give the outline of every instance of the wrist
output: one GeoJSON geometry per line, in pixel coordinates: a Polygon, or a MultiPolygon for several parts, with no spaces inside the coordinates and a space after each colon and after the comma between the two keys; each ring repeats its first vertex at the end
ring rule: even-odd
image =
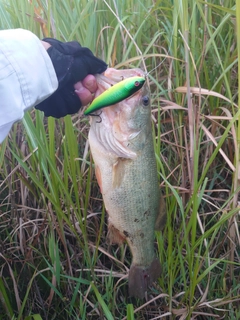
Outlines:
{"type": "Polygon", "coordinates": [[[51,46],[52,45],[47,42],[41,40],[42,45],[44,46],[45,50],[48,50],[51,46]]]}

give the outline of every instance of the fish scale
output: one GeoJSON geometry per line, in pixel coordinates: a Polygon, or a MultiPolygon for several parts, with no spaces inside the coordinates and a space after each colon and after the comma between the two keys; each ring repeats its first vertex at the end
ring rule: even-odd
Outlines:
{"type": "MultiPolygon", "coordinates": [[[[138,154],[137,158],[134,160],[125,160],[123,166],[124,176],[119,187],[114,189],[103,191],[103,196],[106,208],[108,212],[112,212],[109,215],[109,222],[122,233],[130,235],[125,237],[133,253],[133,263],[140,265],[145,266],[152,260],[155,255],[153,246],[155,218],[158,213],[159,201],[159,189],[158,184],[156,164],[152,156],[148,156],[153,154],[153,146],[151,143],[147,143],[143,149],[138,154]],[[149,249],[145,251],[145,245],[149,249]],[[148,230],[152,230],[152,232],[147,232],[148,230]],[[149,193],[145,192],[149,189],[149,193]]],[[[151,133],[149,133],[150,142],[152,138],[151,133]]],[[[103,170],[103,176],[106,174],[103,170]]]]}

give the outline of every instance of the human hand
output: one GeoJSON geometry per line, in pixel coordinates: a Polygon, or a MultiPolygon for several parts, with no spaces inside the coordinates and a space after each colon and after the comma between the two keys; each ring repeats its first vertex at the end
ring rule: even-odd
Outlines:
{"type": "Polygon", "coordinates": [[[78,82],[74,85],[75,91],[75,92],[78,96],[82,104],[82,106],[86,106],[88,103],[92,102],[93,98],[94,95],[98,88],[97,82],[95,76],[91,75],[87,75],[82,81],[78,82]]]}
{"type": "Polygon", "coordinates": [[[64,43],[51,38],[47,38],[42,42],[47,51],[52,61],[59,83],[58,89],[48,98],[36,106],[35,108],[44,112],[45,116],[52,116],[56,118],[62,117],[68,114],[73,114],[77,112],[83,104],[85,105],[92,101],[92,94],[94,94],[97,89],[97,85],[96,80],[93,74],[104,72],[107,68],[107,65],[101,60],[95,57],[88,48],[81,47],[79,43],[75,41],[64,43]]]}

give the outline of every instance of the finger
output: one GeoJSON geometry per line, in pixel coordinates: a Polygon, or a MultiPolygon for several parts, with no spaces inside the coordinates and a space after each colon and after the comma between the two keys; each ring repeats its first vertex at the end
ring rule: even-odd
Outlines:
{"type": "Polygon", "coordinates": [[[88,103],[92,102],[93,99],[92,94],[89,90],[82,86],[83,87],[81,87],[77,89],[75,87],[75,92],[78,96],[81,101],[83,107],[84,106],[88,104],[88,103]]]}
{"type": "Polygon", "coordinates": [[[94,76],[90,74],[86,76],[82,81],[83,86],[89,90],[90,92],[95,93],[97,89],[98,88],[97,83],[95,76],[94,76]]]}

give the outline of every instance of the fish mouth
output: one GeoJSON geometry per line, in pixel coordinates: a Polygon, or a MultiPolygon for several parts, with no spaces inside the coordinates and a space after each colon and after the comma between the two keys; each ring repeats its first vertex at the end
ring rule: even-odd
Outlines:
{"type": "MultiPolygon", "coordinates": [[[[109,125],[113,125],[117,130],[113,130],[113,134],[116,138],[121,140],[125,140],[122,132],[121,137],[116,136],[119,131],[121,126],[122,130],[123,131],[128,132],[128,139],[129,137],[129,130],[132,131],[129,127],[128,119],[133,117],[134,110],[139,101],[142,96],[143,88],[142,88],[136,92],[129,97],[117,103],[107,107],[100,109],[101,116],[103,121],[106,120],[109,122],[109,125]],[[118,123],[118,128],[115,127],[118,123]]],[[[117,70],[113,68],[108,68],[103,75],[98,75],[97,81],[99,88],[99,94],[103,92],[113,85],[127,78],[130,78],[136,76],[144,77],[144,72],[140,69],[135,69],[117,70]]],[[[136,137],[136,132],[131,132],[131,138],[136,137]]]]}
{"type": "MultiPolygon", "coordinates": [[[[129,148],[129,142],[138,136],[141,130],[134,128],[131,124],[131,120],[134,116],[135,109],[143,95],[143,87],[128,98],[111,106],[105,107],[95,112],[98,117],[91,117],[91,128],[92,126],[98,139],[108,152],[113,152],[118,157],[130,159],[136,158],[137,154],[129,148]]],[[[113,68],[109,68],[102,74],[96,75],[98,86],[98,90],[95,95],[98,96],[113,85],[123,80],[124,79],[136,76],[144,77],[143,70],[137,69],[117,70],[113,68]]]]}

